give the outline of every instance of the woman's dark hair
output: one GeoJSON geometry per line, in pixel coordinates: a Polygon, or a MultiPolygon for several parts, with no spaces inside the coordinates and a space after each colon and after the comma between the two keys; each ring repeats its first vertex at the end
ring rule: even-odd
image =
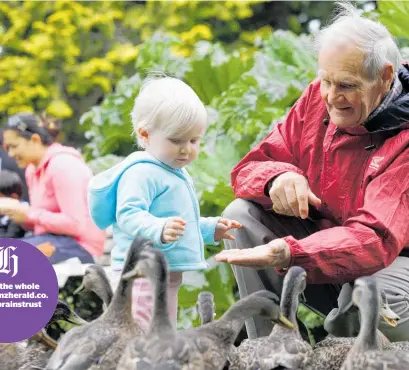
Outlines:
{"type": "Polygon", "coordinates": [[[57,139],[62,130],[62,121],[43,112],[39,116],[39,118],[41,122],[41,127],[45,127],[53,138],[54,140],[58,140],[57,139]]]}
{"type": "Polygon", "coordinates": [[[15,194],[20,198],[22,197],[23,193],[23,184],[21,179],[19,175],[15,172],[7,170],[0,170],[0,193],[5,196],[9,197],[15,194]]]}
{"type": "Polygon", "coordinates": [[[51,145],[55,140],[61,130],[61,122],[55,118],[45,115],[44,113],[37,115],[30,113],[19,113],[9,117],[6,123],[4,130],[14,130],[22,137],[29,139],[31,138],[33,134],[38,134],[41,140],[44,145],[51,145]]]}

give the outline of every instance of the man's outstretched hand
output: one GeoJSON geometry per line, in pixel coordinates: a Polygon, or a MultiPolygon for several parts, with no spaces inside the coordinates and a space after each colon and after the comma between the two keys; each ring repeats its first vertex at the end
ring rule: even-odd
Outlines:
{"type": "Polygon", "coordinates": [[[241,249],[236,249],[224,250],[215,256],[216,261],[221,262],[225,262],[230,264],[237,265],[259,269],[269,268],[270,267],[285,268],[289,266],[291,258],[290,248],[286,242],[282,239],[275,239],[267,244],[254,247],[255,248],[241,249]]]}

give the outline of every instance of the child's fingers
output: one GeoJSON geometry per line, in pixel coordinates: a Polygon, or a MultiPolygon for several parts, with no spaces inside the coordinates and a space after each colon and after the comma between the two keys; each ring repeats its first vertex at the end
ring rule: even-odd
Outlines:
{"type": "Polygon", "coordinates": [[[241,228],[242,226],[240,223],[234,220],[231,221],[231,226],[234,228],[241,228]]]}
{"type": "Polygon", "coordinates": [[[164,237],[164,239],[165,243],[174,242],[174,241],[178,241],[178,237],[176,237],[168,235],[169,236],[164,237]]]}
{"type": "Polygon", "coordinates": [[[226,233],[225,235],[224,233],[223,239],[234,240],[235,240],[235,237],[231,235],[226,233]]]}
{"type": "Polygon", "coordinates": [[[175,228],[172,228],[168,229],[167,233],[168,235],[177,236],[183,236],[184,234],[183,230],[182,230],[175,228]]]}
{"type": "Polygon", "coordinates": [[[186,224],[186,222],[183,218],[179,217],[171,217],[170,220],[174,223],[176,223],[184,225],[186,224]]]}
{"type": "Polygon", "coordinates": [[[219,223],[223,224],[223,225],[227,226],[228,229],[232,228],[231,227],[231,220],[225,218],[221,218],[220,220],[219,218],[219,223]]]}
{"type": "Polygon", "coordinates": [[[168,226],[170,229],[177,230],[183,230],[181,231],[185,230],[185,226],[178,223],[173,223],[173,222],[168,226]]]}

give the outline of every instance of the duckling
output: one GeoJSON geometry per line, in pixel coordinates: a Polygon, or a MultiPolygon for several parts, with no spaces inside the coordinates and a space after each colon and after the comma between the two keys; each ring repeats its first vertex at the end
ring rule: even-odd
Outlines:
{"type": "Polygon", "coordinates": [[[299,331],[296,316],[300,296],[306,288],[306,271],[297,265],[289,269],[284,279],[283,286],[281,304],[281,313],[291,322],[295,329],[292,330],[278,325],[274,326],[270,335],[251,340],[245,340],[241,344],[230,357],[231,363],[229,369],[246,369],[250,368],[265,369],[272,369],[277,367],[281,367],[291,369],[298,369],[302,365],[306,358],[312,351],[311,345],[303,340],[299,331]]]}
{"type": "MultiPolygon", "coordinates": [[[[132,307],[131,297],[133,281],[130,279],[121,279],[113,296],[111,303],[103,314],[93,321],[81,327],[72,329],[64,335],[49,361],[46,370],[69,369],[81,370],[86,369],[111,369],[115,368],[124,348],[127,342],[143,333],[132,317],[131,307],[132,307]]],[[[125,274],[129,272],[137,261],[142,250],[147,246],[151,247],[153,243],[149,240],[137,236],[133,241],[129,250],[122,273],[125,274]]]]}
{"type": "Polygon", "coordinates": [[[84,291],[90,291],[95,293],[103,302],[104,308],[104,312],[111,302],[113,296],[113,292],[109,281],[105,271],[103,267],[99,265],[89,265],[85,271],[82,283],[74,292],[73,294],[78,294],[84,291]]]}
{"type": "Polygon", "coordinates": [[[405,370],[409,369],[409,355],[402,351],[382,351],[376,332],[379,322],[379,305],[380,307],[379,292],[375,277],[363,277],[356,280],[352,296],[353,302],[358,308],[360,312],[361,323],[359,333],[340,370],[359,370],[363,369],[368,370],[386,369],[391,370],[405,370]]]}
{"type": "Polygon", "coordinates": [[[273,293],[266,291],[259,291],[237,302],[218,320],[211,322],[199,327],[178,331],[173,328],[169,318],[166,291],[168,279],[168,265],[162,252],[156,249],[146,250],[141,253],[141,257],[133,272],[124,275],[123,279],[131,278],[136,275],[149,277],[153,287],[154,293],[154,304],[153,315],[150,329],[145,338],[135,338],[126,348],[118,366],[117,370],[152,369],[215,370],[222,369],[227,359],[228,352],[244,323],[245,319],[257,314],[261,314],[269,317],[275,322],[292,327],[291,323],[280,314],[278,304],[278,297],[273,293]]]}
{"type": "Polygon", "coordinates": [[[69,322],[75,325],[83,325],[88,323],[80,317],[62,300],[58,300],[55,310],[51,318],[44,328],[30,338],[28,340],[27,346],[25,349],[19,370],[28,370],[40,368],[44,368],[53,351],[57,346],[57,342],[47,334],[46,329],[53,323],[57,321],[64,321],[69,322]]]}
{"type": "MultiPolygon", "coordinates": [[[[355,340],[355,337],[337,337],[329,335],[328,337],[314,346],[314,351],[303,368],[303,370],[339,370],[346,358],[355,340]]],[[[380,316],[384,318],[387,323],[392,326],[396,326],[396,320],[400,318],[390,308],[385,293],[382,289],[380,292],[381,299],[380,316]]],[[[390,342],[382,332],[377,329],[376,334],[381,347],[385,349],[392,344],[390,342]]],[[[345,307],[344,312],[348,311],[352,305],[352,288],[344,291],[344,294],[348,294],[347,298],[351,303],[345,307]]]]}
{"type": "Polygon", "coordinates": [[[215,314],[214,296],[211,292],[205,291],[199,293],[198,297],[197,306],[198,311],[201,321],[201,325],[207,324],[208,323],[214,320],[215,314]]]}

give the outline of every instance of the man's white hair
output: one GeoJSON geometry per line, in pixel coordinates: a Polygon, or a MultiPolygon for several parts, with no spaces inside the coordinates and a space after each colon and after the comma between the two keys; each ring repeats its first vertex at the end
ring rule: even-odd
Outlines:
{"type": "Polygon", "coordinates": [[[373,81],[378,78],[384,66],[390,62],[393,66],[395,71],[399,70],[402,60],[400,52],[395,40],[385,26],[379,22],[367,18],[362,16],[362,12],[349,2],[342,1],[336,3],[339,11],[330,24],[322,29],[318,34],[315,40],[318,53],[319,51],[332,43],[339,41],[341,42],[346,41],[354,43],[360,49],[365,53],[364,66],[364,70],[369,80],[373,81]]]}
{"type": "Polygon", "coordinates": [[[188,130],[192,127],[197,124],[207,125],[207,113],[204,105],[192,88],[182,81],[176,78],[165,76],[150,76],[144,80],[140,91],[135,100],[131,114],[132,124],[140,146],[144,148],[144,141],[139,137],[138,128],[145,129],[148,133],[159,129],[166,137],[177,136],[188,130]]]}

